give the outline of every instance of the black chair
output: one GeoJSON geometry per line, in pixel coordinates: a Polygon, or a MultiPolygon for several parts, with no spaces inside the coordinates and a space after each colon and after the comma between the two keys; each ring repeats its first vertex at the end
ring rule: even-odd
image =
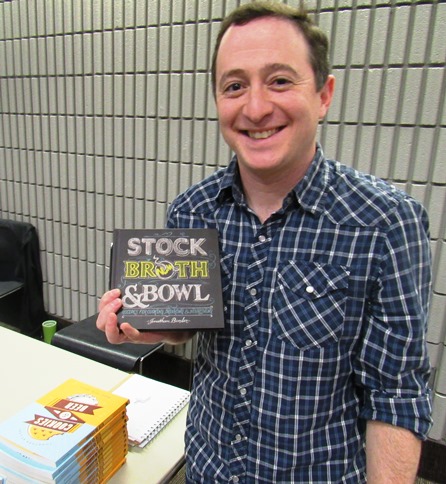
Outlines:
{"type": "Polygon", "coordinates": [[[103,332],[97,329],[96,324],[97,315],[89,317],[82,321],[73,323],[58,331],[54,335],[52,339],[51,344],[58,347],[118,369],[129,372],[144,373],[146,360],[149,356],[157,350],[163,347],[163,343],[150,345],[142,345],[127,343],[118,345],[114,345],[108,342],[103,332]]]}
{"type": "Polygon", "coordinates": [[[30,223],[4,219],[0,219],[0,321],[16,328],[26,335],[39,338],[41,334],[41,324],[48,316],[44,308],[42,269],[41,271],[39,240],[35,227],[30,223]]]}

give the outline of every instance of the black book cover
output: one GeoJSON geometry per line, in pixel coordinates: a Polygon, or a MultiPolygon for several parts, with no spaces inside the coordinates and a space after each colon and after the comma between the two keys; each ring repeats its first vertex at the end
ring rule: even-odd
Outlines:
{"type": "Polygon", "coordinates": [[[218,234],[215,229],[114,229],[110,269],[110,288],[120,288],[124,307],[118,312],[118,323],[128,322],[141,331],[222,329],[224,325],[218,234]]]}

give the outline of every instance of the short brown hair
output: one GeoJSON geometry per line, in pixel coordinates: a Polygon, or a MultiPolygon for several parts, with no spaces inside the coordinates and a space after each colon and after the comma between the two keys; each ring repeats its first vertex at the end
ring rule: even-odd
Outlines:
{"type": "Polygon", "coordinates": [[[213,93],[216,94],[216,62],[219,49],[223,36],[231,25],[244,25],[255,19],[265,17],[274,17],[289,20],[294,23],[303,35],[307,42],[309,47],[310,57],[309,61],[315,75],[316,87],[318,91],[324,86],[330,71],[328,56],[329,44],[328,38],[322,30],[313,22],[308,13],[304,8],[294,8],[279,2],[267,1],[255,1],[241,6],[230,13],[222,22],[216,41],[213,54],[211,72],[213,93]]]}

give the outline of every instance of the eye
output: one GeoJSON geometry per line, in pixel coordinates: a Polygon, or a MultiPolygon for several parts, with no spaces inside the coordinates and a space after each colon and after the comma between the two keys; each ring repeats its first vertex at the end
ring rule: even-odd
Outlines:
{"type": "Polygon", "coordinates": [[[226,87],[225,86],[224,92],[229,93],[234,93],[241,90],[242,88],[242,87],[241,83],[237,82],[233,82],[235,83],[232,83],[226,87]]]}
{"type": "Polygon", "coordinates": [[[244,90],[244,86],[245,87],[243,83],[239,81],[229,81],[229,82],[223,85],[220,92],[224,96],[228,98],[234,98],[238,97],[243,94],[244,90]]]}
{"type": "Polygon", "coordinates": [[[282,77],[278,77],[272,80],[272,84],[274,87],[283,88],[288,86],[292,84],[292,83],[288,78],[282,77]]]}

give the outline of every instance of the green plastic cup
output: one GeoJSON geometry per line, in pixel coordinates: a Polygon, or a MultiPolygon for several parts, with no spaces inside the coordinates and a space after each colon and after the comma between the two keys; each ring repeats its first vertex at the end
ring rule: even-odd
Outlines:
{"type": "Polygon", "coordinates": [[[55,333],[56,333],[57,329],[57,322],[54,320],[47,320],[42,323],[43,338],[45,343],[51,344],[52,338],[55,333]]]}

